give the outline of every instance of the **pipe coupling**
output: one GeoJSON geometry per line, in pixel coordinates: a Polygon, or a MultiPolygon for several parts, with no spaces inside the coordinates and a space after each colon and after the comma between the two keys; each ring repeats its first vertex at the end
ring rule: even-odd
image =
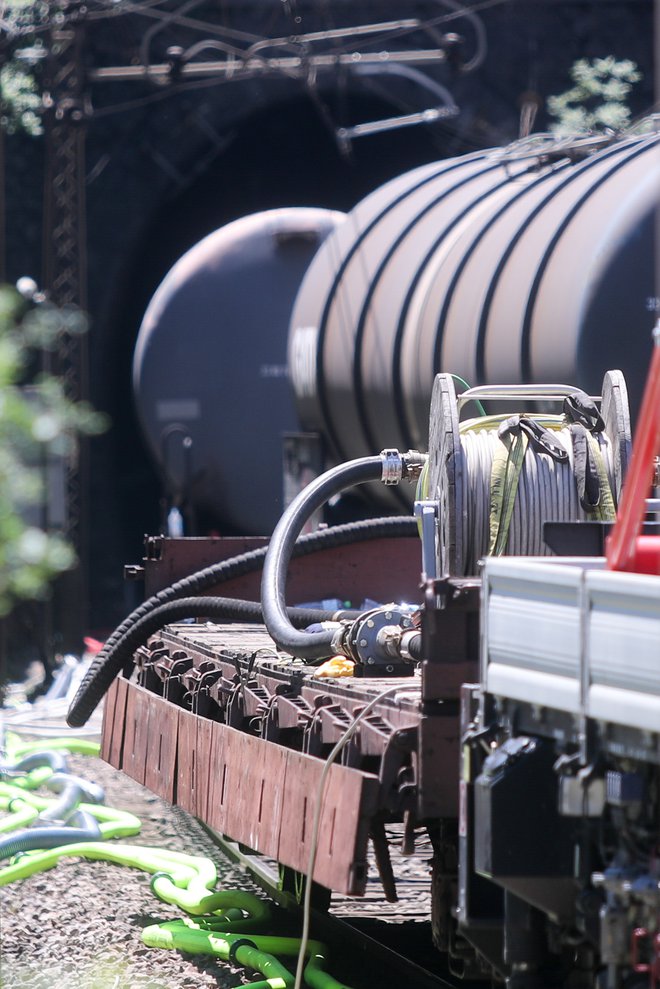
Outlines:
{"type": "Polygon", "coordinates": [[[412,450],[402,455],[396,448],[387,448],[381,451],[382,468],[381,481],[387,486],[397,485],[403,479],[415,482],[420,475],[428,456],[417,451],[412,450]]]}

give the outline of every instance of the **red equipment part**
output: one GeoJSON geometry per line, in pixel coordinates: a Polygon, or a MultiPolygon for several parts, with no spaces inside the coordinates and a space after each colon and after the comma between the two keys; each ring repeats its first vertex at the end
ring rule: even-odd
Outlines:
{"type": "Polygon", "coordinates": [[[653,479],[655,468],[655,459],[660,448],[660,321],[653,330],[654,347],[642,402],[628,475],[624,486],[615,525],[606,543],[606,561],[608,569],[656,574],[660,574],[660,537],[639,535],[646,511],[646,502],[653,479]]]}

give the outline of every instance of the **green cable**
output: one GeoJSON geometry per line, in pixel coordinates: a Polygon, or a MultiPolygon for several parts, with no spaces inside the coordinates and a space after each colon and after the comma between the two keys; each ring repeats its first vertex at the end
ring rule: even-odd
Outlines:
{"type": "MultiPolygon", "coordinates": [[[[472,387],[462,377],[452,372],[450,375],[454,382],[458,382],[465,390],[469,390],[472,387]]],[[[477,399],[470,399],[471,402],[472,400],[482,416],[486,416],[486,411],[481,401],[477,399]]]]}

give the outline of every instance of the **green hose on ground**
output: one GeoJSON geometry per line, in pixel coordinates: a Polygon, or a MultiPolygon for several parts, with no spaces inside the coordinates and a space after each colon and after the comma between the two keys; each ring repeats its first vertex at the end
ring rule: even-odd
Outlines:
{"type": "Polygon", "coordinates": [[[29,826],[38,816],[39,812],[35,807],[20,798],[15,798],[8,802],[6,809],[10,811],[9,815],[0,821],[0,833],[5,833],[29,826]]]}
{"type": "Polygon", "coordinates": [[[24,742],[14,732],[8,731],[5,738],[5,746],[7,754],[11,759],[16,760],[26,755],[45,750],[63,750],[75,754],[98,756],[100,752],[100,744],[86,739],[71,737],[65,737],[49,739],[43,739],[30,742],[24,742]]]}
{"type": "MultiPolygon", "coordinates": [[[[270,965],[275,961],[274,955],[297,956],[302,941],[298,938],[254,935],[247,940],[239,934],[219,933],[204,929],[204,921],[200,920],[200,927],[184,921],[175,921],[147,927],[142,931],[142,940],[147,946],[185,951],[194,954],[209,954],[226,961],[236,960],[240,965],[251,968],[267,976],[267,981],[250,983],[250,989],[265,986],[274,989],[270,965]]],[[[323,969],[328,949],[320,942],[310,940],[307,945],[308,960],[304,973],[306,983],[313,989],[351,989],[347,985],[336,980],[323,969]]],[[[293,987],[296,977],[278,963],[279,970],[275,978],[283,980],[279,984],[283,989],[293,987]]]]}
{"type": "MultiPolygon", "coordinates": [[[[251,989],[294,989],[295,977],[274,955],[297,956],[301,948],[301,939],[258,935],[245,938],[242,934],[270,919],[271,911],[267,902],[246,891],[216,890],[217,868],[209,858],[154,847],[110,844],[105,841],[84,841],[45,850],[25,851],[0,871],[0,887],[55,867],[64,856],[106,861],[152,873],[151,889],[164,902],[178,906],[188,917],[181,920],[148,927],[142,933],[143,942],[148,946],[182,950],[197,954],[209,954],[259,972],[264,979],[250,983],[251,989]]],[[[0,780],[0,809],[10,812],[0,823],[0,834],[29,826],[55,799],[32,793],[54,773],[50,766],[39,766],[10,781],[0,780]]],[[[103,839],[135,835],[141,830],[141,821],[132,814],[99,804],[80,803],[79,808],[96,818],[103,839]]],[[[306,948],[305,982],[313,989],[350,989],[323,970],[327,950],[320,942],[308,941],[306,948]]],[[[17,736],[10,732],[7,736],[7,752],[13,761],[43,749],[43,742],[22,744],[17,736]]],[[[95,755],[100,750],[97,744],[77,739],[56,739],[48,742],[49,747],[95,755]]]]}
{"type": "MultiPolygon", "coordinates": [[[[79,809],[90,813],[98,822],[103,839],[133,836],[141,831],[141,821],[135,815],[103,805],[84,803],[80,803],[79,809]]],[[[10,809],[10,805],[13,801],[18,799],[33,808],[39,813],[47,809],[53,803],[55,798],[44,797],[34,794],[15,785],[0,781],[0,809],[10,809]]]]}
{"type": "Polygon", "coordinates": [[[19,777],[11,778],[10,782],[15,786],[27,790],[32,790],[37,789],[43,785],[54,774],[54,770],[49,766],[39,766],[19,777]]]}

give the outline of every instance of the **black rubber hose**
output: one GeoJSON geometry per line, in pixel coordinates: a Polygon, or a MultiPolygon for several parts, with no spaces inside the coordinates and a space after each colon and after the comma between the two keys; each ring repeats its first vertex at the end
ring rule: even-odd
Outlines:
{"type": "Polygon", "coordinates": [[[335,633],[331,630],[317,633],[307,633],[296,630],[288,619],[285,598],[286,583],[289,563],[301,531],[314,512],[325,504],[334,495],[357,484],[381,479],[383,474],[383,459],[380,455],[350,461],[327,471],[304,488],[283,514],[274,531],[269,544],[262,575],[261,596],[265,623],[270,635],[279,648],[307,659],[321,659],[333,655],[332,641],[335,633]]]}
{"type": "MultiPolygon", "coordinates": [[[[165,603],[141,618],[105,654],[103,663],[96,667],[93,676],[89,678],[84,694],[75,698],[70,707],[67,720],[69,724],[76,727],[85,723],[114,680],[139,647],[147,642],[148,638],[169,623],[188,618],[213,618],[228,622],[260,623],[262,619],[262,609],[260,603],[229,598],[213,597],[191,597],[165,603]]],[[[339,612],[302,608],[293,608],[288,610],[292,621],[299,627],[306,627],[312,624],[336,620],[340,617],[356,618],[360,612],[339,612]]]]}
{"type": "MultiPolygon", "coordinates": [[[[167,604],[177,602],[185,594],[191,594],[261,567],[268,547],[264,547],[215,564],[180,580],[151,597],[132,612],[115,630],[90,665],[69,708],[66,721],[73,729],[84,725],[130,655],[129,647],[124,645],[125,639],[131,644],[137,641],[136,649],[144,640],[142,635],[128,638],[134,627],[167,604]]],[[[292,556],[302,556],[332,547],[374,539],[417,536],[417,524],[414,518],[395,516],[391,518],[367,519],[313,532],[301,537],[296,544],[292,556]]],[[[263,621],[261,607],[254,602],[242,602],[260,610],[257,617],[248,617],[244,612],[233,621],[263,621]]],[[[317,613],[301,607],[301,621],[308,625],[318,621],[317,613]]],[[[171,615],[163,622],[162,613],[153,627],[144,623],[141,628],[150,628],[147,637],[167,623],[175,620],[171,615]]],[[[234,609],[237,603],[233,598],[219,598],[218,601],[228,601],[234,609]]],[[[179,613],[178,617],[189,618],[196,616],[189,609],[186,614],[179,613]]],[[[327,621],[331,614],[324,611],[322,621],[327,621]]],[[[206,611],[197,617],[212,617],[206,611]]]]}
{"type": "MultiPolygon", "coordinates": [[[[96,658],[101,662],[105,653],[129,630],[133,623],[161,604],[186,596],[199,594],[210,587],[261,569],[268,547],[264,546],[209,566],[170,585],[148,599],[131,612],[113,632],[96,658]]],[[[294,548],[293,557],[305,556],[328,548],[336,547],[359,541],[393,537],[409,537],[417,535],[417,524],[415,518],[395,516],[364,520],[344,524],[306,534],[300,537],[294,548]]],[[[85,686],[86,677],[82,682],[79,690],[85,686]]]]}

